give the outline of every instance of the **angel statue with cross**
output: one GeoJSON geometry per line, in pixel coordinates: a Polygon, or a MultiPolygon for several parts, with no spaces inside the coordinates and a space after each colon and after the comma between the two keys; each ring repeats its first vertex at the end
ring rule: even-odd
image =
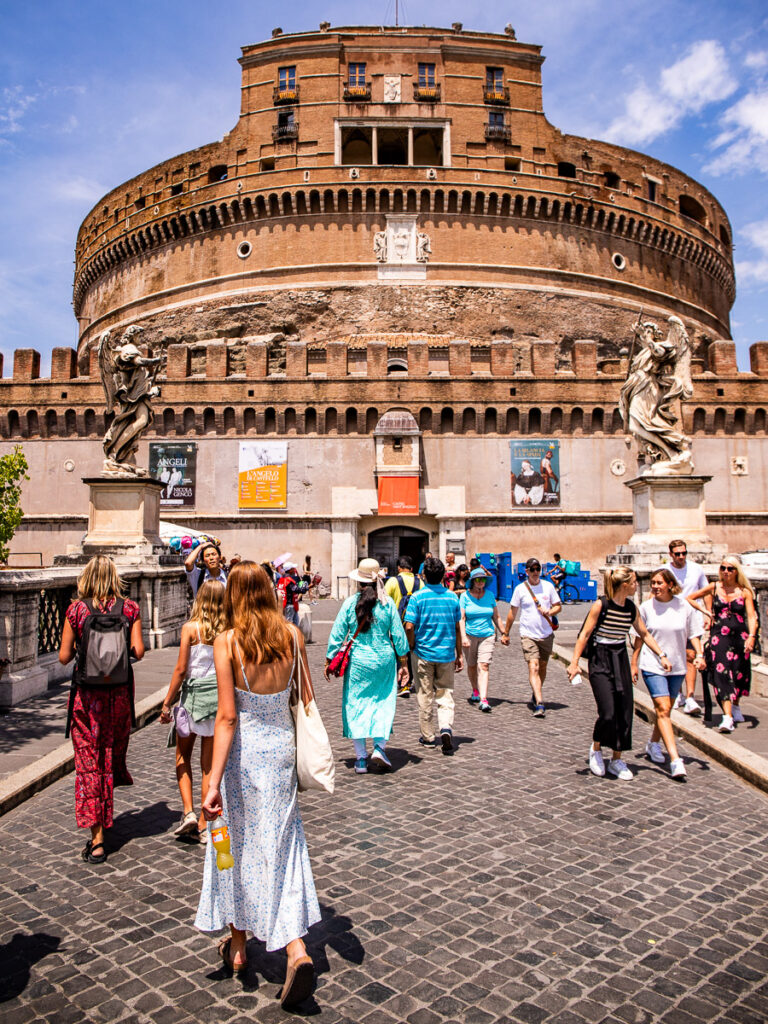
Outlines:
{"type": "Polygon", "coordinates": [[[125,330],[119,340],[113,339],[111,331],[107,330],[100,337],[98,349],[98,363],[106,400],[107,413],[114,411],[115,415],[103,439],[105,456],[103,471],[105,475],[133,477],[148,475],[148,470],[136,466],[136,454],[141,435],[151,426],[154,418],[150,399],[160,396],[160,388],[153,382],[162,359],[143,357],[136,343],[143,329],[133,324],[125,330]]]}

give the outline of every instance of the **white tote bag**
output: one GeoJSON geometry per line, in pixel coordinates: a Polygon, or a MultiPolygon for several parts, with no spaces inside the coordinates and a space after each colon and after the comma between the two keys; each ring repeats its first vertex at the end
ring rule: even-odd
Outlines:
{"type": "Polygon", "coordinates": [[[294,645],[295,665],[290,704],[294,719],[296,735],[296,760],[299,791],[322,790],[332,794],[334,790],[335,765],[332,748],[318,709],[309,680],[304,681],[303,662],[298,646],[296,632],[294,632],[294,645]],[[309,695],[309,703],[305,703],[304,695],[309,695]]]}

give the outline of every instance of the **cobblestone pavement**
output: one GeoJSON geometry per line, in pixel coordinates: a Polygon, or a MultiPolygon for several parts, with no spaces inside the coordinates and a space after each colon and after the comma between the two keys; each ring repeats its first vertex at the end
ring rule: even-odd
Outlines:
{"type": "MultiPolygon", "coordinates": [[[[318,698],[338,756],[336,795],[304,794],[302,806],[323,917],[307,938],[320,977],[307,1013],[316,1021],[415,1024],[516,1022],[696,1024],[705,1021],[763,1024],[768,1018],[768,903],[765,850],[768,801],[726,771],[683,748],[690,779],[682,786],[641,755],[649,727],[636,721],[631,783],[591,777],[584,764],[594,713],[590,690],[570,687],[561,666],[553,665],[546,692],[550,708],[544,721],[529,716],[524,667],[516,641],[508,652],[498,648],[492,668],[493,714],[483,715],[468,705],[466,676],[459,676],[455,755],[450,757],[417,746],[416,700],[400,700],[390,752],[396,770],[388,776],[354,776],[350,746],[340,736],[339,683],[318,685],[318,698]]],[[[3,1022],[235,1022],[292,1020],[275,1001],[285,962],[252,939],[246,978],[229,978],[217,962],[214,939],[191,928],[201,877],[201,849],[172,839],[180,808],[163,726],[151,725],[134,736],[128,756],[136,786],[118,791],[108,864],[88,866],[78,858],[83,839],[74,826],[71,775],[5,816],[0,865],[0,1011],[3,1022]]],[[[314,667],[322,663],[323,646],[310,647],[314,667]]],[[[326,624],[315,626],[318,641],[328,634],[326,624]]]]}

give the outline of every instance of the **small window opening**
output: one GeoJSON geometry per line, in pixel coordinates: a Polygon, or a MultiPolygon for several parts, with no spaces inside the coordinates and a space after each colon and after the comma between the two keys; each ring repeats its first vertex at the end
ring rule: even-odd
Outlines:
{"type": "Polygon", "coordinates": [[[510,396],[516,396],[516,387],[510,387],[509,392],[510,396]]]}
{"type": "Polygon", "coordinates": [[[275,168],[275,159],[272,157],[265,157],[261,158],[260,165],[260,171],[273,171],[275,168]]]}
{"type": "Polygon", "coordinates": [[[606,171],[604,174],[604,181],[605,187],[612,189],[619,189],[621,182],[620,176],[616,173],[612,171],[606,171]]]}
{"type": "Polygon", "coordinates": [[[647,189],[648,197],[649,201],[653,202],[657,202],[657,183],[653,180],[647,178],[647,189]]]}
{"type": "Polygon", "coordinates": [[[576,178],[576,168],[574,164],[566,161],[558,162],[557,169],[558,176],[568,178],[576,178]]]}
{"type": "Polygon", "coordinates": [[[393,437],[393,451],[402,451],[403,446],[402,437],[393,437]]]}
{"type": "Polygon", "coordinates": [[[228,176],[228,169],[226,165],[215,165],[208,170],[208,183],[214,183],[220,181],[226,180],[228,176]]]}
{"type": "Polygon", "coordinates": [[[722,388],[717,388],[716,391],[716,395],[719,397],[724,397],[724,389],[722,388]]]}
{"type": "Polygon", "coordinates": [[[518,172],[521,170],[522,163],[520,158],[506,157],[505,160],[505,171],[518,172]]]}
{"type": "Polygon", "coordinates": [[[134,204],[135,210],[143,210],[146,206],[146,197],[140,196],[135,200],[134,204]]]}
{"type": "Polygon", "coordinates": [[[183,190],[183,184],[180,183],[171,185],[171,196],[178,196],[182,194],[183,190]]]}
{"type": "Polygon", "coordinates": [[[681,214],[702,224],[706,223],[706,212],[701,204],[691,196],[685,195],[680,195],[679,200],[679,209],[681,214]]]}

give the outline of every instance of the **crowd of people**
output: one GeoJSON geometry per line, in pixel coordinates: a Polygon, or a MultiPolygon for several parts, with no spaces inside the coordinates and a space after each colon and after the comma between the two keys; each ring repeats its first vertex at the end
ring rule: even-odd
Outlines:
{"type": "MultiPolygon", "coordinates": [[[[287,553],[269,564],[233,558],[227,568],[216,545],[204,544],[187,558],[186,570],[194,598],[160,716],[174,750],[182,813],[175,835],[207,845],[196,926],[207,933],[229,928],[218,954],[233,973],[246,968],[246,932],[254,932],[270,949],[286,949],[286,978],[280,994],[282,1006],[293,1007],[309,995],[315,971],[302,938],[320,915],[297,798],[296,733],[290,706],[292,691],[307,705],[314,697],[304,638],[298,627],[294,597],[314,581],[309,564],[302,579],[287,553]],[[235,868],[219,871],[208,824],[219,817],[225,820],[235,868]],[[196,738],[200,736],[201,812],[196,814],[191,759],[196,738]]],[[[515,621],[528,671],[531,715],[545,718],[544,687],[561,605],[554,584],[541,578],[541,561],[529,557],[504,622],[488,585],[490,573],[475,559],[458,567],[450,554],[445,563],[428,552],[418,570],[403,556],[391,580],[375,559],[365,557],[349,574],[357,590],[342,603],[327,641],[325,672],[345,653],[341,700],[343,735],[353,743],[355,774],[391,771],[388,749],[399,694],[417,694],[419,746],[454,754],[455,674],[467,667],[470,704],[490,714],[490,672],[497,638],[506,648],[515,621]]],[[[758,635],[754,593],[737,556],[722,558],[716,581],[708,582],[700,567],[688,561],[685,541],[670,543],[670,562],[651,575],[651,598],[636,606],[636,573],[622,565],[604,573],[604,595],[592,604],[574,646],[567,676],[577,684],[584,655],[598,712],[587,757],[591,773],[627,781],[634,778],[622,755],[632,747],[633,686],[641,677],[654,703],[655,725],[644,751],[653,763],[664,764],[666,747],[672,779],[686,778],[669,715],[676,705],[686,714],[701,713],[693,692],[699,671],[724,711],[718,729],[729,733],[744,718],[738,704],[750,688],[750,658],[758,635]]],[[[133,662],[144,656],[139,605],[128,599],[112,560],[95,555],[79,578],[77,598],[67,610],[60,652],[61,663],[75,662],[67,724],[75,751],[75,809],[77,826],[91,831],[81,855],[89,864],[103,864],[107,858],[106,832],[113,824],[114,786],[132,785],[126,758],[133,716],[133,662]]]]}

